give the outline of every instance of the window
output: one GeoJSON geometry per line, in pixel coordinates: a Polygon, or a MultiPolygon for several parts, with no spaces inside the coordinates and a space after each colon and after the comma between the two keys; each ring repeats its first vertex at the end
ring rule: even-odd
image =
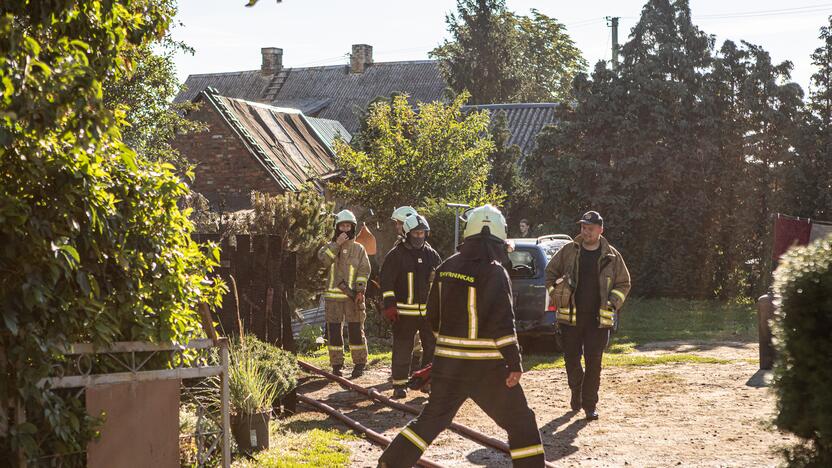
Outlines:
{"type": "Polygon", "coordinates": [[[561,240],[552,240],[554,241],[543,242],[539,245],[544,250],[547,260],[549,260],[565,245],[569,243],[569,241],[561,240]]]}
{"type": "Polygon", "coordinates": [[[536,267],[535,266],[534,258],[531,252],[526,250],[516,250],[508,254],[510,261],[511,259],[512,267],[510,272],[510,277],[515,278],[530,278],[535,276],[536,267]]]}

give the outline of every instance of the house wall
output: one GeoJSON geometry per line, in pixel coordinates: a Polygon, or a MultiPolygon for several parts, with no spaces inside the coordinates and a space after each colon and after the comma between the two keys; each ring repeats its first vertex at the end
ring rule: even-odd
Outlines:
{"type": "Polygon", "coordinates": [[[283,193],[280,186],[246,148],[243,142],[210,103],[203,100],[199,108],[189,113],[187,118],[207,123],[208,131],[177,136],[173,144],[188,161],[195,166],[195,179],[192,185],[193,190],[202,194],[211,202],[212,208],[227,211],[250,208],[250,191],[256,191],[273,194],[283,193]]]}

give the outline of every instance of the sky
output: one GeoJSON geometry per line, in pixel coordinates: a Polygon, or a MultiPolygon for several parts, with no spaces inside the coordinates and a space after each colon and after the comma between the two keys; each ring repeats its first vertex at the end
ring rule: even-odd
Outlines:
{"type": "MultiPolygon", "coordinates": [[[[246,0],[180,0],[173,37],[195,48],[195,55],[178,53],[175,58],[178,76],[181,82],[190,74],[252,70],[260,68],[260,47],[281,47],[284,67],[301,67],[346,64],[352,44],[371,44],[374,49],[374,61],[427,60],[429,51],[448,37],[444,16],[455,10],[456,0],[283,0],[282,4],[271,0],[261,0],[252,8],[245,7],[246,0]]],[[[810,56],[820,45],[819,30],[832,14],[832,3],[818,0],[794,0],[790,2],[775,0],[690,0],[694,21],[704,32],[716,36],[717,48],[724,40],[745,41],[765,47],[775,62],[790,60],[794,66],[792,78],[807,91],[813,69],[810,56]]],[[[532,7],[561,21],[592,67],[598,60],[611,58],[611,33],[604,16],[619,16],[619,43],[625,43],[647,0],[537,0],[507,0],[507,7],[516,13],[527,14],[532,7]]]]}

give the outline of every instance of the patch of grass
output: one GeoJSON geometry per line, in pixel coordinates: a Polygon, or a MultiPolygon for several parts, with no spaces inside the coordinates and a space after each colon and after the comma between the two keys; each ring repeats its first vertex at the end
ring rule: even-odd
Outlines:
{"type": "Polygon", "coordinates": [[[677,299],[645,299],[633,298],[628,300],[622,311],[620,328],[613,338],[613,344],[617,344],[637,346],[648,342],[682,340],[721,341],[733,341],[752,342],[757,340],[757,323],[755,307],[751,304],[731,302],[704,301],[677,299]]]}
{"type": "MultiPolygon", "coordinates": [[[[390,340],[384,340],[372,338],[368,338],[368,347],[369,351],[368,358],[368,366],[374,366],[378,365],[385,366],[389,366],[392,362],[392,353],[390,340]]],[[[325,369],[330,368],[328,353],[326,346],[310,353],[299,355],[299,359],[303,360],[317,367],[325,369]]],[[[351,360],[349,350],[345,348],[344,355],[346,364],[351,365],[351,360]]]]}
{"type": "MultiPolygon", "coordinates": [[[[621,326],[618,332],[613,335],[611,347],[605,351],[604,366],[626,366],[651,365],[680,362],[723,363],[730,361],[695,356],[691,354],[677,354],[648,357],[626,356],[635,351],[636,347],[650,342],[683,340],[755,342],[757,338],[756,311],[752,303],[685,300],[681,299],[649,299],[631,298],[627,302],[622,313],[621,326]]],[[[391,362],[390,339],[369,337],[369,365],[389,366],[391,362]]],[[[524,354],[524,369],[537,370],[563,366],[563,356],[524,354]]],[[[300,358],[318,367],[329,368],[329,361],[326,347],[300,358]]]]}
{"type": "MultiPolygon", "coordinates": [[[[609,367],[648,366],[665,364],[684,363],[713,364],[726,364],[733,361],[728,360],[682,353],[680,354],[669,354],[653,356],[647,356],[636,354],[609,354],[605,353],[602,366],[609,367]]],[[[563,368],[565,364],[562,354],[555,357],[550,356],[532,355],[524,356],[524,370],[543,370],[555,368],[563,368]]]]}
{"type": "Polygon", "coordinates": [[[344,433],[332,428],[322,427],[307,427],[300,421],[301,430],[290,430],[283,423],[272,421],[270,428],[270,449],[256,454],[253,460],[237,460],[231,466],[235,468],[252,468],[256,467],[275,468],[326,467],[340,467],[349,466],[351,451],[349,447],[345,442],[359,439],[351,433],[344,433]]]}

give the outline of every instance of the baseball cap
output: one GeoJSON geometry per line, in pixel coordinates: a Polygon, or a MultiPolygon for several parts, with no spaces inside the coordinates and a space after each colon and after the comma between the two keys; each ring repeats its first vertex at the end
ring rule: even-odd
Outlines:
{"type": "Polygon", "coordinates": [[[577,221],[578,224],[595,224],[603,227],[603,219],[599,213],[595,211],[588,211],[582,216],[580,220],[577,221]]]}

